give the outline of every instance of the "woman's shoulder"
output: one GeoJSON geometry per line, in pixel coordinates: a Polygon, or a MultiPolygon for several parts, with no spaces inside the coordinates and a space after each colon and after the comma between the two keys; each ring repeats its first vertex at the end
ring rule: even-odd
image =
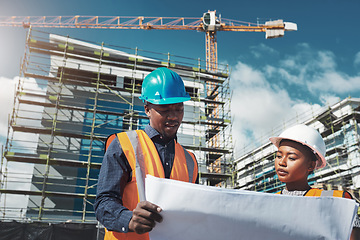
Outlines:
{"type": "Polygon", "coordinates": [[[347,191],[337,190],[328,190],[313,188],[312,188],[304,195],[307,196],[324,197],[339,197],[344,198],[353,199],[352,195],[347,191]]]}

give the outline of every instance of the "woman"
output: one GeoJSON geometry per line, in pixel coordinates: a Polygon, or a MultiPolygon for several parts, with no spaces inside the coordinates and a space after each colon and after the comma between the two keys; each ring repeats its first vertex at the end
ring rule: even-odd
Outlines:
{"type": "MultiPolygon", "coordinates": [[[[314,196],[329,196],[349,198],[353,199],[349,192],[339,190],[329,191],[311,188],[307,179],[309,174],[315,170],[325,167],[326,163],[325,155],[326,149],[324,141],[318,131],[308,126],[300,124],[287,129],[278,136],[280,137],[271,137],[270,140],[278,149],[275,160],[275,169],[280,181],[286,184],[286,188],[277,194],[300,196],[305,196],[309,197],[314,196]]],[[[350,240],[360,239],[360,222],[358,216],[354,223],[354,225],[350,240]]]]}

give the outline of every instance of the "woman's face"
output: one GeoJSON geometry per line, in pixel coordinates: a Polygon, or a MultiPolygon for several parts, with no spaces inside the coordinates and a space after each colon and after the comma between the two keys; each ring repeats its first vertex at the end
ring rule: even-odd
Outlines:
{"type": "Polygon", "coordinates": [[[292,186],[294,188],[298,188],[298,186],[302,186],[307,185],[307,178],[310,172],[314,170],[315,163],[312,159],[311,151],[305,146],[299,143],[292,141],[286,140],[282,140],[280,144],[279,148],[276,154],[275,163],[275,169],[277,174],[280,181],[292,186]]]}

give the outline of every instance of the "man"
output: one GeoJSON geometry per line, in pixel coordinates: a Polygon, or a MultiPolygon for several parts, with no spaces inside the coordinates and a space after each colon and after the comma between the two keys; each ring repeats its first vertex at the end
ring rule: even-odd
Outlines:
{"type": "Polygon", "coordinates": [[[173,71],[166,68],[158,68],[146,76],[142,85],[141,99],[144,103],[145,112],[151,122],[144,130],[130,131],[117,134],[106,150],[99,176],[96,199],[94,205],[96,217],[106,228],[105,239],[149,239],[148,232],[154,229],[156,222],[162,222],[161,207],[147,201],[140,201],[142,193],[137,188],[141,188],[141,183],[147,173],[157,177],[174,179],[194,183],[198,181],[198,171],[197,162],[194,155],[183,148],[177,141],[176,135],[184,114],[184,101],[190,100],[190,96],[185,90],[184,84],[180,76],[173,71]],[[135,171],[138,166],[142,166],[140,172],[135,171]]]}

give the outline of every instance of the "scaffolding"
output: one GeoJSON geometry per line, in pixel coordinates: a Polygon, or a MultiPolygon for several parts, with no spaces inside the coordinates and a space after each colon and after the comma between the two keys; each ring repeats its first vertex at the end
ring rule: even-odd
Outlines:
{"type": "MultiPolygon", "coordinates": [[[[326,154],[327,165],[323,168],[315,171],[308,178],[309,184],[319,188],[346,190],[351,192],[355,198],[359,199],[360,183],[360,99],[356,98],[347,98],[333,105],[323,108],[311,113],[304,113],[308,115],[300,122],[293,120],[287,123],[287,127],[299,123],[303,123],[313,127],[319,131],[325,142],[327,151],[326,154]]],[[[280,182],[276,174],[274,164],[276,148],[268,141],[259,147],[249,151],[239,158],[234,161],[236,174],[236,184],[235,188],[272,193],[280,191],[285,186],[284,183],[280,182]]],[[[276,136],[280,134],[284,129],[279,128],[278,131],[267,137],[276,136]]]]}
{"type": "Polygon", "coordinates": [[[200,184],[230,187],[232,183],[232,150],[229,75],[229,67],[219,65],[218,71],[206,71],[206,63],[199,59],[192,59],[173,55],[109,45],[104,43],[98,44],[30,29],[26,41],[26,49],[21,66],[21,75],[15,92],[14,105],[9,124],[8,137],[1,161],[0,184],[0,213],[3,220],[11,219],[32,221],[59,222],[67,221],[87,223],[96,222],[93,207],[96,191],[97,179],[104,152],[104,142],[109,134],[136,129],[144,129],[149,122],[143,108],[143,104],[139,99],[142,81],[147,74],[159,67],[167,67],[175,71],[183,78],[186,90],[191,95],[191,101],[185,102],[184,119],[178,131],[178,140],[186,148],[194,152],[199,164],[200,184]],[[9,207],[14,197],[23,199],[24,203],[22,207],[9,207]],[[209,92],[209,85],[214,90],[209,92]]]}

